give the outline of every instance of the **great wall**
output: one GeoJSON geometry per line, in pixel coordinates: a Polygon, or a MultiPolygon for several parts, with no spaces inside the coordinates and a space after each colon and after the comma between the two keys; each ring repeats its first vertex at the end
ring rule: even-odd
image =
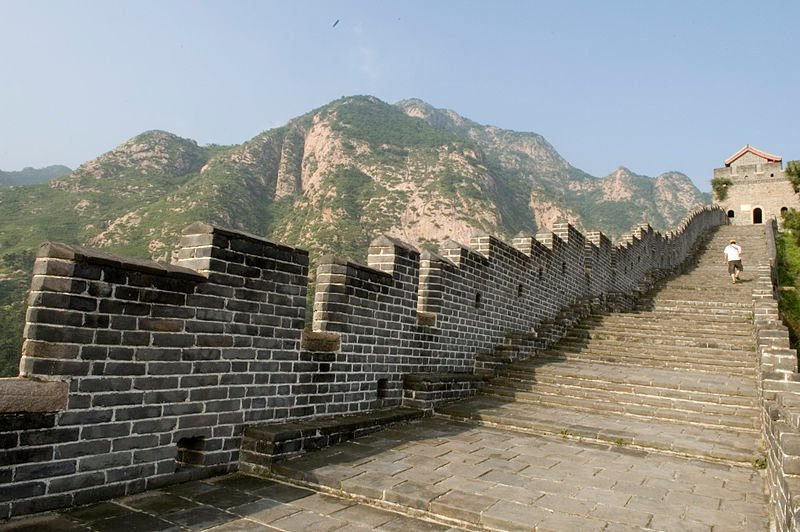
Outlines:
{"type": "MultiPolygon", "coordinates": [[[[172,265],[128,259],[84,248],[54,243],[42,244],[34,266],[19,378],[0,380],[0,521],[82,505],[237,471],[267,476],[286,459],[366,434],[379,439],[381,426],[428,417],[440,406],[475,396],[487,380],[514,362],[533,358],[553,345],[588,316],[634,309],[641,296],[660,280],[689,266],[697,251],[728,219],[724,210],[708,207],[694,210],[675,231],[662,235],[643,224],[618,246],[599,233],[582,234],[566,223],[555,226],[552,233],[516,237],[510,245],[488,235],[475,235],[467,246],[447,241],[439,254],[424,252],[384,235],[370,245],[366,266],[330,257],[320,259],[311,328],[305,325],[309,260],[306,251],[266,241],[258,237],[195,222],[184,230],[177,258],[172,265]]],[[[777,530],[794,530],[797,525],[800,461],[800,393],[796,353],[789,348],[788,335],[778,316],[774,282],[774,221],[766,225],[767,253],[752,267],[752,329],[770,503],[770,519],[777,530]]],[[[470,526],[498,530],[505,526],[479,520],[470,526]]],[[[453,523],[462,524],[470,520],[461,514],[453,523]]]]}

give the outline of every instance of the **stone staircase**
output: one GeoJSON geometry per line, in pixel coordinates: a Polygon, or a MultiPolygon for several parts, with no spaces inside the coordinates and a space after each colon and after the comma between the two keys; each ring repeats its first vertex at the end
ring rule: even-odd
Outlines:
{"type": "Polygon", "coordinates": [[[487,360],[495,374],[475,398],[437,406],[434,416],[272,464],[267,475],[274,479],[418,519],[409,530],[764,530],[769,528],[763,478],[758,468],[762,458],[755,353],[752,331],[752,294],[756,257],[766,253],[763,227],[720,227],[688,273],[663,283],[631,312],[608,315],[594,314],[573,326],[559,343],[524,361],[500,351],[487,360]],[[731,237],[744,247],[742,282],[732,285],[720,251],[731,237]]]}
{"type": "Polygon", "coordinates": [[[697,264],[686,274],[665,283],[641,302],[635,312],[606,315],[594,315],[571,330],[562,341],[531,359],[510,364],[473,400],[439,407],[440,414],[513,430],[589,439],[700,458],[749,462],[757,455],[760,430],[752,324],[752,288],[747,271],[736,285],[731,284],[721,252],[731,237],[744,247],[744,262],[765,252],[762,227],[722,227],[705,247],[697,264]],[[673,438],[678,425],[682,438],[673,438]]]}

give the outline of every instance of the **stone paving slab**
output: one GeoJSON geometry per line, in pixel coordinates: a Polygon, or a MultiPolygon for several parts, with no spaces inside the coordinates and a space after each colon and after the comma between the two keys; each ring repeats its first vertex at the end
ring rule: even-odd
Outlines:
{"type": "Polygon", "coordinates": [[[430,514],[463,522],[464,526],[486,527],[503,530],[722,530],[768,529],[767,503],[762,473],[748,465],[736,465],[634,451],[615,445],[603,445],[528,434],[517,434],[436,417],[351,442],[370,461],[358,463],[343,457],[336,447],[322,450],[282,463],[281,471],[293,470],[293,476],[311,483],[320,462],[361,472],[340,486],[376,503],[401,502],[430,514]],[[438,461],[431,464],[408,459],[409,455],[427,457],[435,447],[438,461]],[[397,442],[394,448],[386,448],[381,436],[397,442]],[[431,482],[431,474],[442,473],[442,480],[431,482]],[[751,503],[738,505],[725,503],[738,500],[751,503]],[[380,476],[368,477],[375,470],[384,471],[380,476]],[[414,480],[417,475],[426,480],[418,483],[414,480]],[[363,478],[363,487],[356,483],[363,478]]]}
{"type": "Polygon", "coordinates": [[[471,419],[490,425],[518,431],[539,433],[545,435],[558,435],[568,438],[583,438],[611,443],[618,447],[629,446],[691,456],[704,456],[724,460],[730,460],[748,463],[761,454],[758,448],[760,436],[756,430],[743,430],[736,431],[621,415],[616,417],[529,403],[523,404],[485,396],[441,407],[440,412],[462,419],[471,419]]]}
{"type": "MultiPolygon", "coordinates": [[[[174,532],[190,530],[205,530],[217,532],[250,531],[316,532],[327,531],[364,531],[443,532],[464,529],[450,525],[432,522],[359,503],[351,499],[336,497],[304,488],[241,474],[234,474],[204,481],[196,481],[64,511],[0,524],[0,530],[4,532],[90,532],[174,532]]],[[[409,491],[410,499],[415,496],[409,491]]]]}
{"type": "MultiPolygon", "coordinates": [[[[763,474],[746,463],[758,452],[756,431],[718,430],[703,426],[653,421],[630,415],[632,407],[616,417],[484,397],[448,407],[453,414],[512,429],[504,430],[437,417],[398,427],[279,463],[274,471],[296,485],[237,474],[179,485],[61,512],[1,524],[0,531],[173,531],[184,530],[245,531],[359,531],[368,530],[437,531],[469,529],[557,531],[694,530],[769,530],[763,474]],[[681,454],[712,457],[741,463],[684,458],[681,454]]],[[[673,325],[688,316],[713,316],[741,328],[750,310],[735,301],[749,302],[751,288],[747,281],[729,291],[724,268],[715,258],[681,279],[680,285],[703,284],[696,290],[669,288],[641,307],[665,310],[637,315],[653,322],[664,317],[673,325]]],[[[702,354],[721,366],[711,374],[700,371],[680,372],[679,387],[700,392],[713,388],[722,399],[735,389],[750,397],[752,388],[735,372],[749,371],[749,356],[731,361],[731,349],[655,346],[661,362],[655,360],[652,346],[621,358],[632,347],[610,341],[620,335],[613,332],[604,343],[594,339],[598,367],[607,361],[639,360],[643,353],[655,365],[694,367],[702,354]],[[714,388],[723,371],[723,387],[714,388]],[[683,377],[691,378],[691,385],[683,386],[683,377]]],[[[661,368],[608,367],[609,376],[640,386],[662,374],[661,368]]],[[[589,361],[585,353],[552,358],[553,365],[589,361]]],[[[654,407],[676,409],[655,394],[654,407]]],[[[574,344],[588,343],[588,334],[580,333],[574,344]]]]}

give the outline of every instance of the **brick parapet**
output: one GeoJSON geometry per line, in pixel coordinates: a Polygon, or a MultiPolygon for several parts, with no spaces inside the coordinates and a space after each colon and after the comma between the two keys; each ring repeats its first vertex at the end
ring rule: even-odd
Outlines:
{"type": "Polygon", "coordinates": [[[766,447],[766,478],[770,496],[772,519],[775,530],[782,532],[795,531],[800,525],[800,377],[797,351],[790,348],[788,329],[781,322],[775,288],[775,254],[774,237],[777,227],[775,220],[769,220],[768,225],[769,261],[757,265],[756,287],[754,291],[753,328],[757,351],[762,412],[763,434],[766,447]]]}
{"type": "Polygon", "coordinates": [[[319,390],[307,388],[319,366],[299,345],[304,323],[308,261],[307,252],[197,223],[184,231],[177,265],[124,259],[81,247],[47,243],[40,248],[34,268],[19,378],[0,382],[6,396],[11,386],[28,396],[39,380],[69,387],[64,402],[38,406],[52,413],[22,416],[28,406],[0,414],[0,437],[7,445],[0,461],[0,517],[20,515],[131,493],[173,482],[229,471],[236,467],[242,428],[249,421],[313,415],[317,411],[310,398],[319,390]],[[180,463],[180,456],[193,456],[191,463],[180,463]]]}
{"type": "MultiPolygon", "coordinates": [[[[390,237],[379,237],[370,246],[368,266],[324,256],[319,263],[312,332],[304,333],[309,261],[305,251],[201,223],[185,228],[174,265],[124,259],[88,249],[58,244],[43,245],[35,264],[21,365],[21,377],[66,383],[66,407],[49,413],[4,413],[0,438],[8,444],[0,469],[0,519],[131,493],[236,468],[243,427],[248,423],[312,418],[323,415],[357,413],[401,405],[404,375],[418,373],[474,373],[479,355],[493,352],[512,338],[527,338],[512,349],[517,357],[559,338],[570,325],[598,305],[621,305],[649,270],[663,265],[649,259],[633,268],[635,258],[667,252],[672,268],[681,261],[702,232],[725,221],[722,211],[704,208],[696,213],[669,239],[647,229],[623,246],[613,246],[600,233],[585,237],[568,225],[557,226],[558,234],[515,238],[512,246],[488,235],[476,235],[469,247],[447,241],[439,254],[419,251],[390,237]]],[[[473,380],[443,379],[454,384],[413,399],[429,408],[430,403],[474,392],[473,380]]]]}

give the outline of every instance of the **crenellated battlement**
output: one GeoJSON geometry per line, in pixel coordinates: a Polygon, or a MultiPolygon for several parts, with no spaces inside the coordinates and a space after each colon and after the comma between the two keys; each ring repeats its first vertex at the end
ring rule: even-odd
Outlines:
{"type": "Polygon", "coordinates": [[[40,247],[34,267],[19,378],[0,380],[0,436],[4,449],[0,471],[0,519],[98,500],[237,469],[244,426],[256,422],[306,419],[330,414],[357,413],[398,406],[404,403],[404,378],[419,373],[484,373],[492,369],[491,351],[515,338],[520,358],[560,338],[570,321],[593,305],[607,305],[631,297],[655,275],[679,267],[705,232],[727,221],[723,210],[708,207],[697,209],[673,232],[662,235],[643,225],[616,247],[598,231],[584,235],[568,224],[557,224],[551,233],[515,237],[510,245],[488,234],[474,234],[468,246],[446,241],[439,253],[423,252],[388,236],[377,237],[369,247],[367,265],[323,256],[317,270],[312,327],[305,326],[309,253],[242,233],[195,222],[184,230],[174,265],[127,259],[76,246],[48,243],[40,247]],[[50,399],[37,401],[38,389],[50,399]]]}

